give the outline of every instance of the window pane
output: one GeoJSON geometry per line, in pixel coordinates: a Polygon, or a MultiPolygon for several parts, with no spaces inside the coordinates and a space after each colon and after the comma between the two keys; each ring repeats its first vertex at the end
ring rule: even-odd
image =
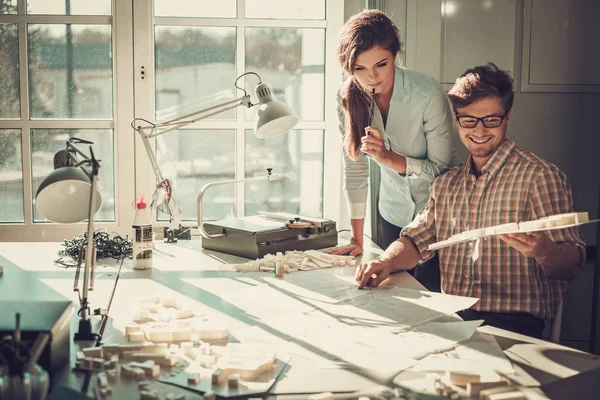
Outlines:
{"type": "MultiPolygon", "coordinates": [[[[231,27],[189,27],[157,26],[155,32],[156,42],[155,46],[156,68],[156,119],[163,121],[222,103],[242,95],[234,86],[235,77],[236,29],[231,27]]],[[[220,119],[235,119],[235,111],[231,110],[213,117],[220,119]]]]}
{"type": "MultiPolygon", "coordinates": [[[[170,180],[173,186],[173,195],[183,211],[183,220],[190,220],[197,221],[197,199],[199,191],[206,183],[223,180],[234,179],[235,173],[235,130],[190,130],[186,129],[170,132],[156,138],[157,148],[157,159],[162,173],[165,178],[170,180]]],[[[211,188],[204,198],[204,220],[213,220],[235,215],[235,185],[224,185],[211,188]]],[[[158,216],[160,220],[169,220],[165,214],[158,216]]]]}
{"type": "MultiPolygon", "coordinates": [[[[95,216],[95,221],[115,221],[115,196],[114,173],[114,154],[113,131],[106,129],[87,129],[83,130],[69,129],[31,129],[32,160],[32,197],[36,194],[39,186],[45,177],[53,171],[53,159],[56,152],[65,148],[66,141],[72,136],[94,142],[92,146],[95,157],[101,161],[98,183],[98,188],[102,196],[102,206],[95,216]]],[[[37,210],[33,205],[34,222],[43,222],[47,221],[37,210]]],[[[80,144],[76,146],[85,154],[90,155],[89,145],[80,144]]]]}
{"type": "Polygon", "coordinates": [[[186,17],[202,17],[225,18],[236,18],[236,0],[195,0],[191,1],[187,0],[155,0],[155,16],[186,17]]]}
{"type": "Polygon", "coordinates": [[[18,35],[17,24],[0,24],[0,118],[20,118],[19,62],[18,35]]]}
{"type": "Polygon", "coordinates": [[[0,15],[5,14],[17,14],[17,0],[0,0],[0,15]]]}
{"type": "MultiPolygon", "coordinates": [[[[246,28],[246,70],[257,72],[261,77],[263,82],[271,85],[278,100],[283,101],[294,109],[301,120],[315,120],[322,121],[324,117],[324,75],[325,37],[323,29],[273,28],[246,28]]],[[[253,94],[256,82],[248,77],[246,87],[253,94]]],[[[258,108],[254,107],[246,111],[246,118],[253,118],[258,108]]]]}
{"type": "Polygon", "coordinates": [[[323,177],[323,131],[317,130],[293,130],[286,133],[272,138],[262,139],[257,138],[251,130],[246,130],[246,156],[245,177],[263,175],[267,168],[273,168],[273,173],[280,173],[284,179],[276,181],[263,181],[246,183],[246,215],[255,215],[259,211],[280,211],[307,216],[322,217],[323,177]]]}
{"type": "Polygon", "coordinates": [[[325,0],[288,0],[284,1],[280,0],[246,0],[246,18],[263,18],[296,19],[325,19],[325,0]]]}
{"type": "Polygon", "coordinates": [[[28,14],[41,14],[64,15],[111,15],[111,0],[35,0],[28,0],[28,14]]]}
{"type": "Polygon", "coordinates": [[[16,129],[0,129],[0,196],[2,199],[2,205],[0,208],[0,222],[24,222],[23,183],[21,137],[21,131],[16,129]]]}
{"type": "Polygon", "coordinates": [[[67,118],[112,119],[113,113],[113,89],[111,27],[107,25],[74,25],[55,24],[51,25],[28,25],[30,96],[31,118],[67,118]]]}

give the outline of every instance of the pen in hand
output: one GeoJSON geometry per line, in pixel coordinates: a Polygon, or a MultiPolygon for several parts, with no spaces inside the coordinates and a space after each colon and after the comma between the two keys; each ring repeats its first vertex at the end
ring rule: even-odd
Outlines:
{"type": "Polygon", "coordinates": [[[374,107],[375,92],[375,88],[373,88],[371,94],[371,101],[370,106],[369,117],[367,126],[371,126],[373,117],[374,107]]]}

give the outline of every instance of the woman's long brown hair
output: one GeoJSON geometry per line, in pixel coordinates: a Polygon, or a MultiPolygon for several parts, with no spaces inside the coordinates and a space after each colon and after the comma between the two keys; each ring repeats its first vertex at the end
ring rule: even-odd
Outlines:
{"type": "Polygon", "coordinates": [[[339,63],[347,75],[343,85],[339,92],[345,120],[344,149],[347,156],[354,160],[358,158],[361,137],[365,135],[364,130],[367,125],[369,117],[369,106],[370,100],[369,95],[353,76],[354,65],[359,54],[377,45],[391,52],[395,59],[402,46],[397,28],[394,24],[383,12],[376,10],[366,10],[351,17],[343,27],[339,37],[337,51],[339,63]]]}

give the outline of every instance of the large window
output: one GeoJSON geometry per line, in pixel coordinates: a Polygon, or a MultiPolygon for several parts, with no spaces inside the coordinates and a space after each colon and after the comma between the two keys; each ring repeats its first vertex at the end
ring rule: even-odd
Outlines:
{"type": "MultiPolygon", "coordinates": [[[[255,74],[244,75],[235,86],[236,78],[247,72],[256,72],[264,83],[270,84],[277,98],[294,108],[301,122],[288,133],[269,139],[259,139],[253,135],[253,119],[258,107],[247,109],[239,107],[158,136],[150,142],[164,176],[172,181],[175,197],[182,207],[184,225],[193,225],[197,217],[196,205],[199,189],[208,182],[262,175],[268,166],[284,177],[275,183],[262,182],[215,187],[205,198],[206,219],[251,215],[259,211],[280,211],[335,218],[324,206],[339,210],[339,134],[335,129],[335,92],[341,80],[339,69],[329,70],[335,62],[335,40],[343,19],[343,0],[140,0],[132,1],[98,0],[0,0],[0,240],[60,240],[78,235],[85,229],[84,223],[69,225],[51,223],[36,211],[34,198],[41,181],[52,171],[54,154],[73,136],[92,141],[94,153],[102,161],[98,185],[104,202],[95,217],[96,227],[128,235],[133,217],[132,200],[141,193],[150,198],[156,186],[156,179],[139,135],[129,125],[135,117],[153,122],[164,121],[240,97],[245,89],[256,103],[254,88],[260,82],[255,74]],[[326,178],[324,171],[333,172],[333,179],[326,178]]],[[[163,223],[168,217],[158,212],[157,219],[163,223]]]]}
{"type": "MultiPolygon", "coordinates": [[[[173,0],[155,0],[153,10],[138,10],[139,14],[151,14],[153,24],[147,26],[148,31],[136,30],[135,35],[146,35],[153,38],[146,52],[136,52],[136,63],[146,71],[149,64],[154,70],[139,76],[139,80],[153,79],[155,85],[148,85],[147,95],[155,100],[136,108],[136,116],[152,115],[155,121],[164,121],[241,96],[243,92],[234,86],[237,77],[246,72],[256,72],[263,82],[271,85],[277,98],[292,107],[300,118],[300,123],[292,131],[274,138],[260,139],[254,136],[252,126],[257,107],[246,109],[238,107],[160,136],[153,143],[162,174],[172,182],[174,195],[183,210],[183,221],[195,221],[197,217],[197,198],[200,188],[208,182],[262,175],[268,167],[283,176],[283,180],[214,187],[204,199],[205,219],[218,219],[230,216],[254,215],[259,211],[280,211],[318,217],[323,216],[325,123],[325,79],[327,22],[326,17],[326,0],[294,0],[284,1],[226,0],[218,2],[173,0]]],[[[254,88],[259,82],[255,75],[245,75],[238,83],[256,103],[254,88]]],[[[152,191],[155,180],[149,169],[147,174],[138,173],[138,178],[151,181],[144,190],[152,191]]],[[[168,216],[159,214],[157,219],[165,220],[168,216]]]]}

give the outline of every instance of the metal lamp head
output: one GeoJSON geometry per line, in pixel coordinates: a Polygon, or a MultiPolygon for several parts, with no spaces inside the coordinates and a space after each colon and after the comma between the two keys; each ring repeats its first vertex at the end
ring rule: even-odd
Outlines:
{"type": "Polygon", "coordinates": [[[277,100],[270,85],[262,83],[255,88],[256,95],[259,100],[259,108],[256,114],[254,122],[254,131],[256,136],[260,138],[266,138],[275,136],[285,132],[293,128],[298,123],[299,119],[291,108],[287,105],[277,100]]]}
{"type": "MultiPolygon", "coordinates": [[[[38,210],[45,218],[54,222],[65,223],[73,223],[86,220],[89,216],[89,212],[91,185],[91,181],[87,174],[79,167],[65,166],[57,168],[44,179],[37,190],[35,202],[38,210]]],[[[99,210],[102,204],[102,198],[100,193],[96,190],[94,194],[96,207],[93,211],[94,215],[99,210]]]]}

